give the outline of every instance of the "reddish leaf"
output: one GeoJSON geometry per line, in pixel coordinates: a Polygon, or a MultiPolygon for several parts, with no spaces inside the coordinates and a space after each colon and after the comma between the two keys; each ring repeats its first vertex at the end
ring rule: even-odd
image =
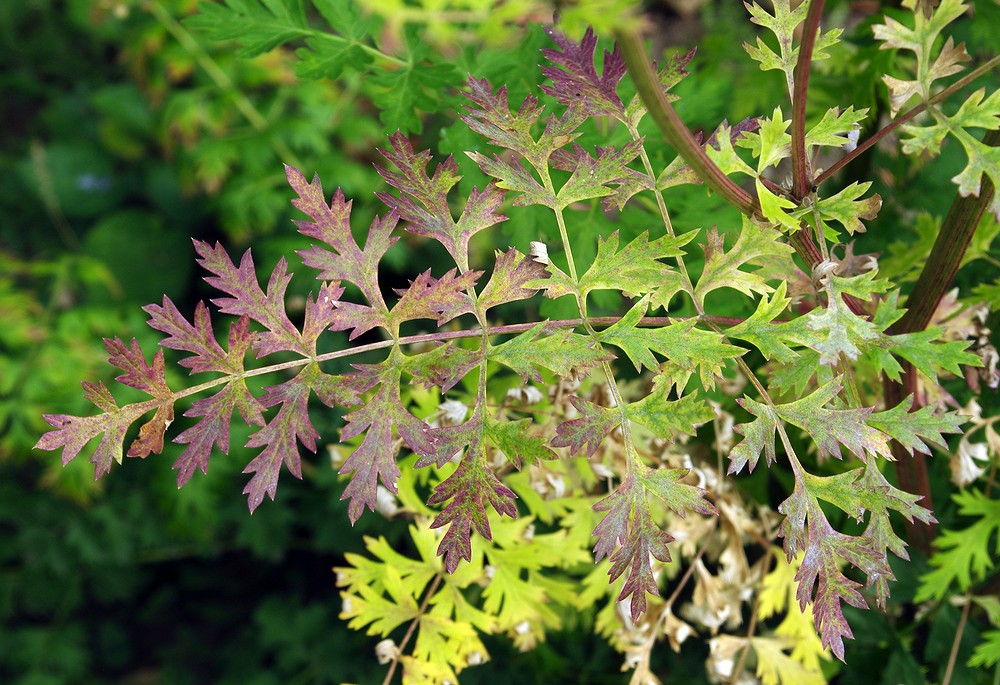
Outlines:
{"type": "Polygon", "coordinates": [[[268,330],[255,335],[253,345],[259,357],[279,351],[296,351],[306,355],[310,354],[309,346],[301,339],[301,335],[289,319],[284,308],[285,291],[291,278],[284,258],[280,259],[272,273],[265,293],[258,284],[253,260],[249,249],[244,254],[237,269],[222,246],[218,244],[213,248],[206,243],[194,240],[195,247],[200,257],[199,264],[215,276],[205,277],[206,282],[232,297],[211,300],[222,313],[248,317],[263,325],[268,330]]]}
{"type": "Polygon", "coordinates": [[[351,202],[346,201],[340,188],[336,191],[331,203],[327,206],[319,176],[308,184],[300,171],[286,165],[286,176],[290,185],[300,196],[291,203],[310,217],[313,221],[295,220],[300,233],[326,243],[332,250],[313,245],[310,249],[297,251],[306,265],[320,271],[318,278],[329,281],[348,281],[358,286],[369,305],[338,303],[332,330],[345,330],[353,328],[352,338],[377,326],[385,326],[387,310],[378,283],[378,263],[396,239],[391,234],[398,220],[397,213],[391,213],[383,219],[375,216],[368,231],[364,250],[360,249],[353,236],[350,225],[351,202]]]}
{"type": "Polygon", "coordinates": [[[120,463],[122,459],[124,437],[129,426],[143,414],[161,405],[161,400],[151,400],[119,408],[112,395],[102,383],[95,384],[83,382],[84,396],[104,412],[96,416],[82,417],[49,414],[42,416],[54,429],[44,434],[35,445],[36,449],[53,450],[63,448],[62,465],[68,464],[91,439],[104,434],[90,461],[95,464],[95,475],[98,479],[109,471],[113,461],[120,463]]]}
{"type": "Polygon", "coordinates": [[[453,218],[448,201],[448,192],[460,179],[454,159],[450,156],[436,168],[432,178],[427,175],[426,168],[431,158],[430,151],[415,153],[408,139],[399,132],[390,137],[391,151],[380,151],[384,157],[398,168],[400,174],[381,167],[375,167],[389,184],[404,194],[399,197],[385,193],[376,193],[387,206],[396,211],[402,219],[410,224],[407,228],[410,232],[437,240],[445,247],[463,271],[468,267],[468,241],[477,232],[506,220],[505,216],[495,213],[503,201],[503,193],[492,183],[481,192],[475,189],[471,192],[463,214],[457,222],[453,218]]]}
{"type": "Polygon", "coordinates": [[[447,392],[459,382],[473,369],[479,366],[483,360],[483,349],[472,350],[449,344],[441,344],[428,352],[406,357],[406,370],[417,381],[426,386],[439,386],[443,392],[447,392]]]}
{"type": "Polygon", "coordinates": [[[511,302],[531,298],[539,290],[526,284],[547,278],[548,274],[545,265],[523,255],[512,247],[503,253],[496,251],[494,269],[489,281],[478,296],[480,307],[485,311],[492,307],[511,302]]]}
{"type": "Polygon", "coordinates": [[[437,279],[431,276],[430,269],[418,275],[410,284],[408,289],[394,291],[401,297],[391,311],[389,317],[394,326],[398,326],[401,322],[417,319],[436,319],[439,326],[460,315],[473,311],[473,303],[467,291],[474,287],[478,277],[482,275],[482,271],[469,271],[457,276],[454,268],[437,279]]]}
{"type": "Polygon", "coordinates": [[[115,377],[117,381],[125,385],[139,389],[155,397],[162,399],[171,398],[172,394],[166,383],[164,376],[164,360],[162,350],[158,350],[154,356],[152,365],[147,364],[143,353],[136,339],[132,339],[130,347],[119,339],[104,339],[105,347],[110,355],[108,362],[127,373],[115,377]]]}
{"type": "MultiPolygon", "coordinates": [[[[195,310],[194,323],[189,323],[169,298],[164,296],[162,306],[151,304],[142,309],[150,315],[149,326],[168,335],[159,342],[161,346],[181,351],[190,352],[192,356],[179,360],[179,364],[190,369],[192,373],[216,371],[225,373],[242,372],[243,366],[242,356],[251,343],[249,335],[245,336],[246,344],[237,358],[233,353],[227,354],[217,342],[212,326],[209,308],[202,302],[198,303],[195,310]]],[[[243,329],[247,331],[247,319],[243,317],[243,329]]],[[[232,330],[229,338],[232,346],[232,330]]]]}
{"type": "Polygon", "coordinates": [[[361,368],[354,378],[361,388],[379,383],[378,391],[362,407],[346,416],[347,423],[341,431],[341,439],[346,440],[364,433],[364,439],[339,470],[340,474],[353,474],[340,499],[350,499],[348,512],[351,523],[356,522],[366,506],[374,512],[378,480],[394,494],[397,490],[397,481],[400,473],[396,461],[398,446],[393,439],[393,428],[414,452],[421,455],[432,454],[434,449],[426,424],[409,413],[401,401],[399,390],[402,361],[400,353],[396,352],[383,363],[361,368]]]}
{"type": "Polygon", "coordinates": [[[478,108],[470,107],[462,119],[473,130],[487,137],[492,144],[520,153],[536,170],[545,166],[552,152],[568,144],[579,135],[576,130],[585,118],[580,104],[571,105],[561,117],[549,117],[543,132],[536,141],[531,132],[533,126],[543,111],[533,96],[526,97],[517,113],[512,115],[508,106],[507,89],[503,85],[494,95],[487,80],[470,78],[466,95],[478,108]]]}
{"type": "Polygon", "coordinates": [[[177,470],[178,487],[185,485],[190,479],[196,467],[206,474],[213,444],[223,453],[228,455],[230,431],[233,410],[238,409],[243,419],[248,425],[263,426],[265,422],[262,414],[263,406],[249,391],[242,377],[235,377],[226,384],[221,391],[207,398],[196,401],[184,415],[188,417],[203,417],[193,426],[176,437],[173,442],[187,445],[172,467],[177,470]]]}
{"type": "Polygon", "coordinates": [[[568,105],[581,102],[587,116],[611,116],[625,122],[625,108],[616,91],[627,68],[616,45],[612,53],[604,52],[602,75],[597,74],[594,62],[597,39],[592,29],[588,28],[579,45],[567,38],[551,27],[546,27],[546,32],[562,50],[545,49],[541,51],[555,67],[542,67],[542,73],[553,81],[551,86],[541,86],[542,90],[557,99],[561,104],[568,105]]]}
{"type": "Polygon", "coordinates": [[[516,518],[515,493],[500,482],[487,463],[483,452],[482,433],[477,432],[456,471],[448,478],[436,486],[427,503],[432,506],[451,500],[447,506],[434,520],[430,527],[437,528],[449,525],[438,547],[438,554],[444,557],[445,568],[451,573],[457,569],[460,559],[471,560],[471,533],[473,529],[486,540],[493,540],[486,509],[487,502],[500,514],[516,518]]]}
{"type": "Polygon", "coordinates": [[[614,492],[594,505],[594,510],[608,512],[592,533],[599,539],[594,548],[596,562],[608,555],[612,563],[608,574],[612,582],[628,570],[628,575],[618,598],[619,603],[631,596],[630,608],[633,622],[647,609],[646,593],[659,595],[658,587],[651,569],[650,556],[667,564],[671,559],[666,545],[674,539],[656,526],[651,517],[644,489],[634,475],[630,473],[614,492]]]}
{"type": "Polygon", "coordinates": [[[578,418],[562,422],[557,427],[555,437],[550,444],[554,447],[569,447],[572,454],[579,454],[586,445],[587,456],[591,457],[596,452],[605,436],[618,425],[620,418],[617,412],[575,396],[569,396],[569,400],[582,416],[578,418]]]}
{"type": "Polygon", "coordinates": [[[308,413],[308,401],[312,386],[321,373],[316,364],[310,364],[295,377],[279,385],[266,388],[260,402],[265,408],[280,405],[277,414],[260,429],[249,437],[246,447],[264,447],[261,453],[250,462],[242,473],[254,473],[243,492],[248,495],[249,507],[252,513],[263,500],[265,494],[274,499],[281,467],[283,463],[294,476],[301,479],[301,466],[298,443],[302,444],[312,452],[316,452],[316,440],[319,436],[311,422],[308,413]]]}

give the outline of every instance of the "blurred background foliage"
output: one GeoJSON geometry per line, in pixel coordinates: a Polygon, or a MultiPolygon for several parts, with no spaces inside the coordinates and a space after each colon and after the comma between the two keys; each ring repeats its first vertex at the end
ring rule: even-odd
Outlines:
{"type": "MultiPolygon", "coordinates": [[[[319,175],[355,201],[354,226],[363,228],[380,208],[373,193],[385,186],[373,167],[389,133],[401,127],[419,148],[457,156],[465,193],[484,178],[463,152],[482,145],[457,118],[467,73],[507,86],[514,105],[541,82],[539,49],[550,45],[539,23],[550,21],[554,7],[533,1],[447,3],[450,15],[433,2],[346,1],[344,17],[308,16],[318,26],[377,37],[377,47],[333,67],[306,35],[280,47],[235,45],[220,27],[203,32],[196,0],[33,0],[0,3],[0,122],[0,447],[0,682],[21,685],[88,683],[290,683],[379,682],[384,672],[372,656],[373,640],[347,630],[337,617],[341,607],[331,571],[347,552],[362,552],[365,533],[405,545],[405,525],[368,514],[351,530],[327,453],[306,461],[304,483],[284,478],[278,499],[250,517],[239,491],[242,457],[215,459],[211,470],[177,491],[170,452],[96,483],[85,458],[63,468],[52,455],[30,449],[45,428],[42,413],[86,413],[78,381],[109,379],[101,337],[137,337],[148,354],[157,342],[138,308],[167,294],[187,312],[203,294],[190,240],[222,241],[233,255],[251,245],[262,270],[302,245],[290,224],[291,210],[282,162],[319,175]],[[405,65],[420,64],[413,81],[400,81],[405,65]]],[[[725,117],[732,122],[769,111],[784,98],[779,74],[760,72],[741,49],[755,35],[740,2],[695,0],[645,3],[656,52],[699,46],[690,77],[677,87],[679,113],[692,128],[710,132],[725,117]]],[[[863,236],[857,252],[878,252],[900,276],[934,238],[934,221],[922,208],[941,213],[954,191],[948,180],[962,160],[957,155],[928,171],[888,150],[877,150],[846,173],[876,180],[886,205],[878,221],[891,228],[863,236]]],[[[505,640],[488,640],[492,665],[463,672],[463,682],[621,683],[620,660],[581,618],[579,631],[559,634],[530,654],[518,656],[505,640]]],[[[819,63],[811,85],[816,112],[836,104],[872,107],[874,122],[887,110],[880,79],[888,57],[872,42],[869,16],[883,2],[828,1],[831,21],[852,27],[833,59],[819,63]]],[[[893,633],[882,614],[852,612],[860,649],[841,675],[843,682],[874,682],[864,676],[892,663],[888,678],[913,672],[906,638],[893,633]]],[[[733,213],[695,186],[671,191],[674,222],[685,227],[738,225],[733,213]]],[[[523,251],[548,230],[540,213],[525,209],[474,245],[485,256],[510,244],[523,251]]],[[[958,25],[971,53],[997,52],[1000,12],[993,0],[975,2],[981,19],[958,25]]],[[[440,255],[404,238],[386,259],[399,282],[434,264],[440,255]]],[[[703,677],[704,644],[675,653],[658,649],[659,666],[686,683],[703,677]]],[[[986,239],[979,247],[981,268],[959,285],[997,282],[997,262],[986,239]]],[[[626,208],[621,217],[623,240],[644,231],[643,214],[626,208]]],[[[899,575],[894,597],[912,595],[920,560],[899,575]]],[[[578,260],[587,261],[598,243],[581,217],[578,260]]],[[[617,7],[609,1],[591,15],[568,13],[569,32],[617,7]]],[[[337,416],[314,418],[329,439],[338,428],[337,416]]],[[[606,132],[595,127],[580,142],[606,144],[606,132]]],[[[947,483],[947,463],[937,460],[935,479],[947,483]]],[[[954,517],[942,492],[938,519],[954,517]]],[[[766,481],[748,481],[766,499],[766,481]]],[[[561,315],[550,302],[541,315],[561,315]]]]}

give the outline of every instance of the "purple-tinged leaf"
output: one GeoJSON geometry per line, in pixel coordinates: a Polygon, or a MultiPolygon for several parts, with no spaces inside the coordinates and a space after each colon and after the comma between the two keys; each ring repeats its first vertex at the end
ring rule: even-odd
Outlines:
{"type": "MultiPolygon", "coordinates": [[[[866,465],[848,472],[827,477],[810,477],[808,483],[810,494],[833,504],[860,522],[868,512],[869,521],[862,537],[872,549],[883,554],[888,550],[904,560],[909,560],[905,542],[895,534],[892,528],[889,513],[891,509],[898,512],[911,522],[918,520],[928,524],[936,521],[930,511],[916,504],[922,497],[899,490],[889,483],[870,459],[866,465]]],[[[868,587],[875,587],[877,604],[883,608],[889,595],[888,581],[893,580],[892,573],[878,572],[868,576],[868,587]]]]}
{"type": "Polygon", "coordinates": [[[341,440],[347,440],[364,433],[362,442],[341,467],[339,474],[353,474],[340,499],[350,499],[348,513],[352,524],[356,522],[366,507],[375,511],[377,485],[380,480],[387,489],[395,493],[400,472],[396,462],[397,445],[393,439],[393,428],[413,451],[419,455],[435,454],[434,442],[428,432],[428,425],[410,414],[402,403],[399,390],[403,361],[398,350],[380,364],[361,367],[350,379],[358,393],[377,384],[379,389],[363,406],[345,417],[347,422],[341,431],[341,440]]]}
{"type": "Polygon", "coordinates": [[[506,86],[501,87],[494,95],[487,80],[471,78],[466,96],[479,108],[469,107],[468,114],[460,117],[474,131],[487,137],[491,143],[521,154],[536,170],[545,167],[552,152],[572,142],[579,134],[575,131],[586,118],[579,103],[571,105],[561,117],[550,117],[543,132],[536,141],[530,132],[543,110],[533,96],[526,97],[517,113],[513,115],[509,109],[506,86]]]}
{"type": "Polygon", "coordinates": [[[285,291],[291,278],[283,258],[279,260],[269,280],[266,293],[260,288],[250,250],[245,252],[237,269],[220,243],[213,248],[207,243],[195,240],[195,247],[200,257],[197,262],[214,276],[205,277],[206,282],[232,297],[211,300],[222,313],[248,317],[263,325],[268,330],[255,335],[253,345],[259,357],[281,350],[295,351],[308,355],[310,351],[296,328],[289,319],[284,308],[285,291]]]}
{"type": "Polygon", "coordinates": [[[778,512],[785,515],[785,519],[780,523],[778,534],[784,540],[783,545],[786,557],[789,562],[796,557],[799,551],[806,548],[809,541],[805,524],[811,504],[811,498],[799,479],[797,480],[792,494],[778,506],[778,512]]]}
{"type": "MultiPolygon", "coordinates": [[[[652,67],[657,73],[658,80],[666,98],[670,103],[679,99],[677,95],[667,92],[680,82],[689,72],[685,69],[695,56],[696,48],[692,48],[684,53],[676,52],[669,57],[662,68],[659,68],[654,60],[652,67]]],[[[637,127],[647,112],[640,96],[636,94],[626,108],[627,121],[633,128],[637,127]]]]}
{"type": "Polygon", "coordinates": [[[312,452],[316,452],[316,440],[319,436],[308,415],[308,402],[312,386],[321,373],[318,366],[313,363],[304,368],[297,376],[279,385],[266,388],[260,402],[264,408],[280,405],[277,414],[259,430],[251,435],[246,443],[247,447],[264,447],[260,454],[251,461],[242,473],[254,473],[243,492],[247,496],[251,513],[259,506],[266,493],[273,501],[282,464],[296,477],[301,479],[301,463],[298,448],[299,442],[312,452]]]}
{"type": "Polygon", "coordinates": [[[594,510],[608,512],[592,533],[598,540],[594,549],[596,562],[608,555],[612,563],[608,574],[612,582],[628,570],[628,575],[618,598],[619,603],[631,596],[630,608],[632,620],[636,621],[647,608],[646,594],[659,595],[659,590],[651,567],[650,556],[666,564],[672,560],[666,545],[674,539],[656,526],[651,517],[644,487],[636,476],[630,473],[613,493],[592,506],[594,510]]]}
{"type": "Polygon", "coordinates": [[[443,392],[447,392],[463,379],[467,374],[483,362],[483,349],[470,350],[451,344],[442,344],[428,352],[406,357],[406,371],[418,382],[426,386],[439,386],[443,392]]]}
{"type": "Polygon", "coordinates": [[[569,396],[569,401],[582,416],[561,423],[557,426],[556,434],[550,444],[554,447],[568,447],[573,455],[580,454],[585,446],[588,458],[593,456],[599,447],[601,442],[620,422],[620,413],[575,396],[569,396]]]}
{"type": "Polygon", "coordinates": [[[453,219],[448,201],[448,192],[461,178],[457,173],[458,167],[451,155],[437,167],[432,178],[427,175],[426,168],[431,158],[429,150],[415,154],[408,139],[398,132],[390,137],[391,151],[381,151],[383,156],[398,168],[400,174],[380,167],[375,167],[389,184],[404,193],[400,198],[386,193],[377,193],[378,197],[403,220],[410,224],[407,228],[410,232],[437,240],[445,247],[464,272],[468,267],[468,242],[475,233],[505,220],[505,216],[495,213],[503,201],[503,193],[492,183],[482,191],[475,189],[471,192],[463,214],[457,222],[453,219]]]}
{"type": "Polygon", "coordinates": [[[853,634],[843,614],[842,603],[866,610],[868,605],[863,595],[859,592],[860,584],[847,578],[840,570],[840,562],[844,560],[867,574],[869,578],[892,574],[883,552],[872,548],[870,540],[842,534],[832,528],[815,499],[811,499],[808,510],[808,545],[795,579],[798,583],[796,595],[802,610],[812,601],[815,626],[821,637],[823,646],[830,648],[837,658],[844,660],[844,637],[853,638],[853,634]]]}
{"type": "Polygon", "coordinates": [[[617,93],[617,87],[627,69],[616,45],[612,53],[604,52],[602,75],[598,75],[594,63],[597,39],[592,29],[588,28],[579,45],[567,38],[551,27],[546,27],[546,32],[562,50],[543,49],[542,52],[555,67],[542,67],[542,73],[552,81],[552,86],[542,85],[541,89],[558,100],[561,104],[570,105],[581,102],[586,116],[612,116],[625,123],[625,108],[617,93]]]}
{"type": "Polygon", "coordinates": [[[139,435],[128,450],[128,456],[144,458],[150,454],[162,452],[165,430],[174,420],[173,395],[166,383],[164,375],[164,359],[162,350],[158,350],[154,356],[152,365],[147,364],[143,353],[137,341],[133,339],[129,347],[119,339],[105,339],[105,346],[110,355],[108,362],[126,372],[115,379],[123,384],[142,390],[160,400],[154,416],[140,427],[139,435]]]}
{"type": "Polygon", "coordinates": [[[491,346],[488,354],[490,359],[499,362],[512,369],[526,381],[542,382],[542,378],[536,367],[545,368],[564,378],[583,373],[603,362],[612,359],[611,355],[597,347],[588,336],[574,333],[567,329],[556,330],[550,333],[546,331],[546,322],[541,322],[529,330],[499,345],[491,346]]]}
{"type": "Polygon", "coordinates": [[[483,451],[482,432],[473,435],[465,456],[454,473],[436,486],[426,504],[432,506],[451,501],[431,524],[432,529],[449,525],[438,547],[438,555],[443,556],[445,567],[450,574],[457,569],[460,559],[471,560],[471,533],[473,529],[486,540],[493,540],[486,509],[487,502],[501,515],[517,518],[516,494],[500,482],[487,463],[483,451]]]}
{"type": "Polygon", "coordinates": [[[112,462],[121,463],[123,456],[123,443],[126,432],[131,424],[145,413],[162,405],[162,400],[156,399],[129,405],[119,408],[115,400],[103,383],[94,384],[83,382],[84,396],[104,412],[100,415],[85,417],[47,414],[42,417],[54,429],[44,434],[35,445],[36,449],[53,450],[63,447],[62,462],[64,466],[77,456],[83,447],[94,438],[104,434],[90,461],[95,464],[95,475],[98,479],[110,470],[112,462]]]}
{"type": "Polygon", "coordinates": [[[532,297],[537,293],[538,289],[528,285],[529,283],[547,278],[547,271],[544,265],[522,254],[512,247],[503,253],[496,251],[494,269],[489,281],[478,296],[479,305],[485,311],[495,306],[532,297]]]}
{"type": "Polygon", "coordinates": [[[398,220],[398,215],[392,212],[384,218],[375,217],[368,230],[364,250],[360,249],[353,236],[350,225],[351,202],[347,201],[339,188],[328,206],[318,175],[308,184],[300,171],[286,165],[286,175],[290,185],[300,196],[291,203],[313,221],[296,220],[295,224],[303,235],[325,242],[332,250],[316,246],[297,252],[307,266],[320,270],[319,278],[326,281],[347,281],[358,286],[370,306],[342,303],[338,305],[339,316],[334,330],[353,328],[352,338],[377,326],[385,326],[387,312],[378,283],[378,266],[381,259],[396,240],[391,234],[398,220]]]}
{"type": "Polygon", "coordinates": [[[228,454],[233,409],[237,409],[247,425],[262,426],[266,423],[262,414],[263,406],[249,391],[242,377],[236,376],[225,385],[222,390],[210,397],[196,401],[185,413],[185,417],[202,417],[196,424],[173,439],[175,443],[187,445],[173,465],[177,472],[178,488],[183,487],[190,479],[196,468],[206,474],[213,444],[223,453],[228,454]]]}
{"type": "Polygon", "coordinates": [[[311,355],[316,355],[316,343],[319,337],[323,332],[337,321],[339,301],[345,290],[336,283],[324,283],[320,288],[319,292],[314,300],[311,293],[307,298],[305,308],[304,319],[301,337],[302,342],[309,350],[311,355]]]}
{"type": "MultiPolygon", "coordinates": [[[[148,324],[151,328],[165,333],[167,337],[160,341],[160,346],[191,353],[192,356],[181,359],[178,364],[190,369],[190,374],[206,372],[241,373],[243,369],[243,355],[250,344],[250,336],[245,334],[246,345],[242,348],[237,358],[232,350],[228,355],[217,342],[211,322],[210,311],[203,301],[196,305],[193,324],[188,322],[169,298],[164,296],[162,306],[153,304],[148,305],[142,308],[150,317],[148,324]]],[[[243,329],[247,330],[247,318],[243,317],[243,329]]],[[[232,346],[232,330],[229,338],[232,346]]]]}
{"type": "Polygon", "coordinates": [[[158,350],[154,356],[152,365],[147,364],[143,353],[136,339],[132,340],[130,345],[126,345],[120,338],[107,339],[103,341],[110,356],[108,360],[111,364],[126,372],[116,377],[117,381],[123,384],[143,391],[154,397],[161,399],[172,398],[172,393],[166,383],[164,375],[165,370],[162,350],[158,350]]]}
{"type": "Polygon", "coordinates": [[[439,326],[456,317],[473,311],[473,302],[468,292],[475,284],[482,272],[478,271],[467,271],[460,275],[456,275],[456,269],[451,269],[438,279],[431,276],[430,269],[418,275],[416,279],[412,280],[408,288],[394,291],[401,297],[389,314],[389,320],[395,328],[402,322],[418,319],[436,319],[439,326]]]}

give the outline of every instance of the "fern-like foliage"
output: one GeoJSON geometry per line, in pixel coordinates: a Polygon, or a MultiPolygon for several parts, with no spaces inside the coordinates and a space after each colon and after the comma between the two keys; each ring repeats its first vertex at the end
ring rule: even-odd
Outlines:
{"type": "MultiPolygon", "coordinates": [[[[122,460],[129,425],[152,412],[127,450],[130,457],[160,453],[178,401],[211,389],[183,413],[195,422],[172,439],[185,447],[175,463],[179,486],[208,466],[213,449],[229,452],[229,425],[238,416],[253,429],[246,447],[260,449],[244,470],[250,511],[275,494],[282,469],[301,479],[301,446],[314,453],[321,438],[309,417],[310,399],[347,412],[340,437],[350,454],[340,466],[351,522],[376,507],[383,488],[418,513],[421,561],[401,558],[380,540],[367,543],[379,564],[352,557],[340,576],[352,625],[384,636],[408,620],[421,624],[416,649],[405,665],[414,682],[443,682],[486,653],[474,631],[540,635],[559,622],[539,605],[561,597],[558,583],[528,587],[503,565],[532,570],[569,564],[497,530],[525,513],[584,526],[584,539],[614,585],[613,604],[628,605],[623,618],[637,623],[660,592],[660,569],[674,557],[672,527],[717,514],[730,501],[699,482],[689,468],[658,459],[654,452],[720,418],[717,385],[740,376],[752,387],[733,405],[739,442],[727,450],[731,477],[760,466],[789,469],[793,485],[777,509],[783,516],[778,529],[789,566],[774,593],[794,592],[802,617],[811,615],[824,647],[843,660],[845,637],[852,637],[842,606],[867,607],[863,586],[884,606],[893,576],[887,555],[908,556],[889,516],[931,522],[933,515],[883,476],[890,440],[922,453],[959,430],[961,416],[910,405],[881,408],[861,380],[882,373],[898,379],[902,357],[932,380],[980,362],[961,342],[941,340],[939,329],[896,336],[886,331],[899,318],[898,291],[873,268],[856,273],[829,257],[815,269],[807,292],[787,238],[807,226],[823,244],[865,229],[882,204],[863,182],[799,205],[766,176],[790,151],[789,121],[781,110],[731,127],[724,121],[702,147],[725,172],[752,177],[763,214],[727,231],[674,230],[663,190],[697,180],[681,161],[654,167],[653,140],[639,133],[647,110],[639,96],[626,103],[619,94],[626,66],[617,48],[596,59],[597,38],[589,30],[578,44],[553,29],[544,106],[535,94],[511,103],[507,88],[470,77],[462,119],[486,144],[468,155],[491,181],[455,205],[458,165],[451,157],[437,164],[400,132],[390,137],[378,171],[394,191],[378,194],[388,210],[361,232],[351,222],[351,202],[290,166],[286,170],[299,230],[313,245],[298,254],[319,281],[298,324],[285,311],[288,265],[281,259],[262,288],[249,249],[236,264],[221,246],[194,242],[208,284],[218,291],[214,312],[234,317],[225,349],[216,339],[210,306],[200,302],[189,321],[168,298],[145,308],[165,347],[188,354],[178,364],[210,379],[187,389],[167,387],[162,350],[149,363],[135,342],[107,341],[110,362],[124,372],[117,380],[151,397],[120,407],[104,384],[85,384],[85,393],[101,413],[90,417],[46,415],[51,428],[37,447],[62,451],[66,463],[101,435],[92,457],[98,477],[122,460]],[[547,488],[563,481],[549,460],[583,454],[608,474],[609,488],[592,478],[583,490],[593,511],[545,509],[517,469],[547,469],[547,488]],[[391,295],[380,281],[379,263],[403,232],[440,243],[455,266],[436,274],[426,270],[391,295]],[[573,253],[580,206],[619,210],[635,197],[647,200],[649,229],[629,239],[609,227],[587,265],[573,253]],[[548,213],[553,230],[535,245],[498,251],[492,264],[476,264],[469,241],[528,206],[548,213]],[[513,377],[555,388],[551,415],[497,409],[492,379],[513,377]],[[574,319],[493,325],[492,308],[543,296],[570,301],[574,319]],[[471,406],[452,422],[432,421],[412,401],[411,384],[458,396],[471,406]],[[580,144],[584,125],[597,116],[617,122],[620,144],[590,148],[580,144]],[[317,343],[326,331],[347,332],[351,340],[376,329],[385,341],[321,354],[317,343]],[[385,356],[336,376],[323,370],[325,362],[364,350],[385,356]],[[598,291],[614,291],[626,305],[614,318],[591,315],[598,291]],[[247,387],[247,376],[284,370],[288,378],[256,395],[247,387]],[[711,315],[718,298],[741,300],[748,315],[739,319],[711,315]],[[485,584],[483,610],[467,605],[461,591],[474,581],[485,584]],[[845,462],[833,475],[819,475],[812,454],[845,462]],[[401,326],[415,320],[442,330],[423,336],[404,336],[401,326]],[[745,359],[758,353],[770,362],[767,375],[752,370],[745,359]],[[864,524],[859,534],[846,533],[836,510],[864,524]],[[432,611],[421,613],[418,601],[434,577],[432,611]],[[639,386],[618,380],[628,367],[647,376],[639,386]],[[695,242],[705,254],[699,270],[688,257],[695,242]],[[424,502],[416,498],[416,479],[430,490],[424,502]],[[611,440],[620,446],[614,459],[604,459],[611,440]],[[599,384],[604,398],[583,393],[599,384]]],[[[357,35],[357,15],[332,39],[315,36],[291,3],[228,2],[206,6],[205,21],[255,54],[293,38],[307,38],[301,69],[362,68],[372,50],[357,35]]],[[[773,14],[750,4],[753,21],[775,32],[780,48],[748,47],[763,68],[784,70],[791,92],[797,51],[793,32],[807,11],[776,0],[773,14]]],[[[815,679],[818,656],[787,655],[787,641],[762,637],[751,640],[764,682],[793,682],[800,671],[815,679]]],[[[881,38],[922,55],[962,3],[948,0],[912,31],[894,22],[879,29],[881,38]]],[[[829,112],[805,133],[806,150],[842,145],[866,113],[848,108],[829,112]]],[[[991,121],[993,95],[936,124],[950,129],[991,121]]],[[[681,80],[693,53],[667,58],[656,75],[664,91],[681,80]]],[[[971,170],[963,171],[962,192],[973,190],[969,177],[1000,163],[970,143],[971,170]]],[[[949,75],[958,55],[949,43],[935,73],[949,75]]],[[[816,49],[834,44],[836,31],[822,35],[816,49]]],[[[893,85],[897,109],[910,98],[893,85]]],[[[911,141],[937,136],[912,128],[911,141]]],[[[930,577],[930,593],[950,579],[930,577]]],[[[558,544],[579,551],[580,538],[558,544]]],[[[426,79],[413,93],[434,90],[426,79]]]]}

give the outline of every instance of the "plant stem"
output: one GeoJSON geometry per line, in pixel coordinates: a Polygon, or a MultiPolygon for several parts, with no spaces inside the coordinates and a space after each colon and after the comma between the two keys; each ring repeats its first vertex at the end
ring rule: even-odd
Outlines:
{"type": "MultiPolygon", "coordinates": [[[[425,594],[418,610],[417,615],[411,622],[398,647],[400,655],[415,632],[421,618],[426,611],[431,599],[436,593],[439,586],[443,578],[444,570],[439,570],[425,594]]],[[[390,685],[392,677],[399,662],[398,656],[392,662],[381,685],[390,685]]]]}
{"type": "Polygon", "coordinates": [[[972,602],[971,603],[970,593],[966,593],[965,598],[965,602],[953,641],[945,673],[942,681],[942,685],[950,685],[952,676],[956,662],[961,641],[968,619],[972,602]]]}
{"type": "Polygon", "coordinates": [[[1000,65],[1000,56],[996,56],[937,94],[928,101],[923,102],[899,117],[860,144],[855,149],[819,175],[814,181],[814,185],[818,186],[830,178],[838,171],[862,154],[879,141],[900,126],[906,123],[935,104],[942,101],[972,82],[1000,65]]]}
{"type": "MultiPolygon", "coordinates": [[[[730,179],[714,164],[683,123],[665,96],[658,79],[649,62],[639,37],[633,31],[619,30],[615,35],[628,71],[648,112],[664,135],[667,141],[705,184],[743,214],[761,221],[765,221],[758,200],[730,179]]],[[[822,256],[806,231],[801,230],[790,236],[791,244],[810,269],[822,260],[822,256]]],[[[864,315],[864,310],[854,298],[846,297],[847,304],[855,314],[864,315]]]]}
{"type": "Polygon", "coordinates": [[[683,123],[665,96],[658,79],[648,59],[641,40],[634,31],[618,30],[615,35],[628,71],[648,112],[664,135],[667,141],[705,184],[742,213],[749,216],[761,217],[761,210],[758,201],[730,179],[708,157],[704,150],[683,123]]]}
{"type": "Polygon", "coordinates": [[[791,145],[791,155],[793,178],[792,194],[796,200],[800,200],[808,194],[812,185],[805,150],[805,120],[808,84],[814,47],[825,0],[812,0],[804,23],[798,58],[794,73],[794,86],[792,106],[791,145]]]}
{"type": "MultiPolygon", "coordinates": [[[[920,331],[927,327],[942,298],[949,288],[984,212],[992,200],[995,189],[989,178],[984,177],[978,196],[963,197],[957,194],[942,225],[931,252],[906,303],[907,313],[886,331],[889,335],[896,335],[920,331]]],[[[898,442],[892,441],[892,447],[898,484],[901,489],[923,496],[923,506],[933,508],[925,454],[915,452],[911,457],[898,442]]],[[[917,393],[916,372],[908,361],[903,366],[902,384],[886,378],[884,382],[884,395],[887,408],[892,408],[909,395],[915,395],[911,410],[916,411],[922,403],[917,393]]],[[[935,533],[935,526],[915,520],[907,523],[911,542],[925,554],[929,554],[935,533]]],[[[983,142],[990,146],[1000,146],[1000,130],[987,131],[983,142]]]]}

